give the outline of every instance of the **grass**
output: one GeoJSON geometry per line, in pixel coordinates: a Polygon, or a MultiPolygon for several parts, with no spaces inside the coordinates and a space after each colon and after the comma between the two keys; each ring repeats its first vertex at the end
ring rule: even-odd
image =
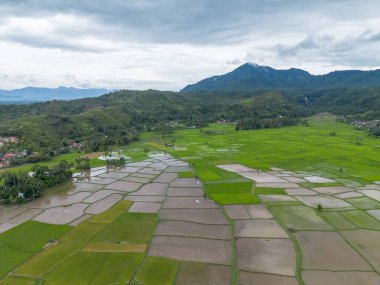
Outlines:
{"type": "Polygon", "coordinates": [[[213,183],[205,183],[205,189],[206,193],[211,194],[232,193],[252,193],[253,191],[253,183],[252,181],[242,182],[233,183],[235,182],[230,183],[225,181],[226,180],[223,180],[218,183],[218,181],[213,181],[213,183]]]}
{"type": "Polygon", "coordinates": [[[47,284],[86,284],[90,283],[100,269],[108,254],[106,253],[97,253],[79,252],[65,262],[59,266],[53,271],[47,274],[45,278],[47,284]]]}
{"type": "Polygon", "coordinates": [[[173,260],[161,257],[147,257],[142,266],[140,270],[136,276],[136,280],[135,284],[154,285],[172,285],[174,282],[177,270],[178,270],[179,264],[178,262],[173,260]]]}
{"type": "Polygon", "coordinates": [[[2,276],[11,270],[19,264],[31,256],[32,256],[32,253],[6,247],[0,247],[0,255],[1,259],[0,266],[0,277],[2,276]]]}
{"type": "Polygon", "coordinates": [[[147,244],[150,240],[155,230],[157,223],[157,215],[155,214],[127,213],[123,213],[111,223],[103,229],[96,234],[94,236],[91,240],[93,242],[114,243],[127,242],[130,244],[147,244]]]}
{"type": "Polygon", "coordinates": [[[115,284],[127,284],[131,279],[135,271],[142,261],[144,256],[143,254],[129,253],[112,253],[108,254],[100,269],[92,280],[91,285],[115,284]]]}
{"type": "Polygon", "coordinates": [[[35,256],[28,262],[24,264],[18,269],[15,271],[19,274],[38,277],[43,275],[77,252],[83,247],[83,243],[77,242],[64,242],[53,246],[42,252],[42,253],[35,256]]]}
{"type": "Polygon", "coordinates": [[[358,227],[363,229],[376,230],[380,230],[380,223],[374,218],[365,212],[360,210],[351,210],[349,211],[341,211],[340,213],[349,221],[354,224],[358,227]]]}
{"type": "Polygon", "coordinates": [[[333,228],[319,217],[314,209],[306,206],[269,206],[270,210],[278,222],[283,225],[287,228],[291,228],[298,231],[301,230],[330,230],[333,228]]]}
{"type": "MultiPolygon", "coordinates": [[[[64,154],[53,157],[51,160],[42,162],[30,163],[25,164],[18,166],[8,168],[0,169],[0,173],[3,172],[7,171],[14,172],[27,172],[31,171],[32,167],[35,165],[44,165],[50,167],[55,165],[64,160],[70,163],[74,163],[76,158],[81,156],[85,156],[88,155],[83,152],[71,152],[73,153],[64,154]]],[[[101,166],[106,165],[106,162],[96,159],[91,159],[90,163],[91,162],[93,163],[96,161],[96,164],[100,164],[97,161],[99,161],[101,165],[97,165],[97,166],[101,166]]],[[[97,167],[92,164],[90,164],[94,167],[97,167]]],[[[92,154],[87,154],[90,155],[92,154]]]]}
{"type": "Polygon", "coordinates": [[[352,223],[347,220],[338,212],[321,211],[317,213],[325,220],[325,221],[338,230],[350,230],[358,228],[352,223]]]}
{"type": "Polygon", "coordinates": [[[10,276],[4,279],[5,280],[0,281],[0,285],[34,285],[41,284],[35,279],[26,277],[18,276],[10,276]]]}
{"type": "Polygon", "coordinates": [[[45,274],[61,264],[64,261],[68,259],[82,249],[90,240],[95,234],[105,228],[110,223],[127,210],[132,203],[128,201],[121,201],[105,212],[101,214],[93,216],[90,221],[84,222],[67,233],[60,238],[57,244],[51,246],[35,256],[28,262],[24,264],[16,271],[18,274],[41,277],[45,274]]]}
{"type": "Polygon", "coordinates": [[[178,175],[179,178],[194,178],[195,176],[194,172],[190,171],[182,171],[184,172],[179,172],[178,175]]]}
{"type": "Polygon", "coordinates": [[[0,235],[0,245],[20,250],[34,253],[40,251],[43,246],[50,240],[56,239],[63,235],[66,232],[72,228],[67,225],[54,225],[31,221],[28,221],[1,234],[0,235]]]}
{"type": "Polygon", "coordinates": [[[234,193],[230,194],[213,194],[209,196],[211,198],[217,202],[224,205],[231,204],[258,204],[259,202],[258,197],[251,193],[240,193],[232,194],[234,193]]]}
{"type": "MultiPolygon", "coordinates": [[[[310,119],[310,127],[290,127],[277,129],[248,131],[235,131],[232,125],[210,125],[212,129],[223,130],[223,134],[207,137],[198,130],[184,130],[176,131],[173,136],[179,149],[164,148],[161,141],[152,134],[142,135],[143,141],[122,149],[130,156],[140,159],[145,158],[148,151],[157,147],[178,157],[188,157],[187,161],[193,164],[195,172],[188,171],[179,173],[179,177],[189,177],[200,176],[205,186],[205,193],[211,198],[222,204],[250,204],[259,202],[256,194],[285,195],[284,190],[279,188],[254,188],[252,181],[245,179],[234,173],[217,168],[217,164],[239,163],[257,169],[268,170],[272,166],[294,171],[301,171],[344,181],[364,184],[380,179],[378,168],[380,164],[380,141],[366,136],[362,141],[363,145],[355,145],[357,135],[363,137],[364,133],[355,130],[350,126],[335,122],[332,116],[318,116],[310,119]],[[333,129],[337,134],[334,138],[327,134],[333,129]],[[217,151],[221,149],[229,151],[217,151]]],[[[136,278],[130,284],[173,284],[179,267],[179,262],[169,259],[149,256],[144,259],[146,248],[152,237],[158,221],[157,214],[149,214],[127,213],[132,202],[122,201],[104,213],[91,217],[88,221],[69,231],[64,231],[55,237],[49,235],[53,230],[44,230],[39,222],[7,237],[0,236],[1,259],[6,258],[6,267],[0,267],[0,272],[7,272],[34,254],[32,258],[16,270],[17,274],[45,279],[46,284],[128,284],[133,275],[136,278]],[[57,244],[39,252],[41,248],[49,239],[55,239],[62,235],[57,244]]],[[[268,202],[268,207],[278,222],[285,228],[292,228],[297,231],[302,230],[348,230],[360,228],[380,230],[380,224],[363,210],[319,211],[297,202],[268,202]]],[[[345,199],[359,209],[378,209],[379,203],[367,197],[345,199]]],[[[36,279],[28,278],[23,281],[18,277],[10,276],[0,284],[32,284],[36,279]]],[[[344,185],[339,183],[304,183],[307,188],[344,185]]]]}
{"type": "Polygon", "coordinates": [[[146,244],[152,237],[156,224],[156,214],[142,214],[126,213],[132,202],[126,201],[121,201],[106,212],[92,217],[90,221],[84,222],[61,237],[58,242],[41,252],[17,269],[16,274],[43,279],[46,284],[127,284],[130,280],[145,256],[146,244]],[[119,241],[129,241],[126,245],[120,244],[119,241]],[[133,244],[140,240],[144,244],[133,244]],[[148,229],[142,232],[142,228],[148,229]]]}
{"type": "Polygon", "coordinates": [[[206,136],[197,129],[183,130],[176,131],[172,136],[180,150],[168,148],[157,138],[147,138],[145,142],[149,145],[154,146],[171,153],[177,157],[200,157],[200,159],[188,159],[194,165],[196,173],[203,181],[233,178],[240,177],[235,174],[227,172],[214,167],[219,164],[238,163],[254,168],[266,171],[273,167],[277,167],[293,171],[304,171],[318,175],[355,181],[362,184],[380,180],[380,174],[378,170],[380,163],[380,140],[368,137],[364,131],[359,131],[348,125],[336,122],[334,116],[316,116],[308,119],[310,127],[300,126],[258,130],[236,131],[234,125],[211,125],[203,130],[212,129],[218,129],[225,133],[215,136],[206,136]],[[355,144],[357,137],[362,137],[362,145],[355,144]],[[328,135],[330,131],[335,131],[337,135],[333,137],[328,135]],[[222,148],[232,150],[225,152],[217,152],[222,148]],[[184,146],[186,150],[180,149],[184,146]]]}
{"type": "Polygon", "coordinates": [[[380,203],[377,201],[368,197],[361,197],[357,198],[354,198],[346,199],[347,203],[348,202],[357,208],[365,210],[378,209],[380,209],[380,203]]]}
{"type": "Polygon", "coordinates": [[[82,250],[82,251],[95,252],[126,252],[143,253],[145,252],[147,248],[147,244],[128,244],[108,243],[101,243],[91,242],[86,245],[82,250]]]}
{"type": "Polygon", "coordinates": [[[209,197],[221,204],[256,204],[260,202],[257,197],[253,192],[253,185],[252,181],[247,181],[243,180],[243,182],[231,182],[232,178],[227,180],[215,180],[210,182],[206,182],[204,188],[207,195],[209,197]]]}
{"type": "Polygon", "coordinates": [[[255,193],[258,194],[278,195],[287,195],[287,193],[283,190],[285,189],[279,188],[271,188],[257,187],[259,188],[255,188],[255,193]]]}
{"type": "Polygon", "coordinates": [[[122,253],[98,253],[80,252],[62,264],[55,270],[47,274],[45,278],[47,284],[58,285],[73,284],[97,284],[101,285],[106,284],[127,284],[132,277],[136,269],[143,259],[144,254],[122,253]]]}
{"type": "Polygon", "coordinates": [[[51,240],[59,238],[63,234],[68,231],[71,227],[64,225],[62,226],[46,224],[32,221],[28,221],[20,225],[1,234],[0,235],[0,255],[1,259],[0,266],[0,277],[2,276],[30,257],[35,253],[41,250],[43,246],[51,240]]]}
{"type": "Polygon", "coordinates": [[[93,235],[105,226],[105,224],[94,223],[90,223],[84,222],[69,232],[65,235],[59,240],[58,244],[52,246],[48,248],[39,254],[35,256],[28,262],[21,266],[17,271],[18,274],[33,276],[41,276],[80,250],[84,246],[86,245],[93,235]]]}

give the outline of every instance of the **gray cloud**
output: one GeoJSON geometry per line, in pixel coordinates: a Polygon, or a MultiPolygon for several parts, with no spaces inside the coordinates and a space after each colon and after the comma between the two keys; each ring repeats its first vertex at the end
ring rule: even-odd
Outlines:
{"type": "MultiPolygon", "coordinates": [[[[7,15],[20,17],[24,16],[42,17],[57,13],[75,14],[79,16],[95,18],[99,23],[104,23],[106,31],[114,36],[130,40],[135,39],[141,41],[181,43],[186,42],[206,44],[210,41],[215,42],[230,42],[234,39],[238,40],[249,31],[260,29],[266,30],[274,28],[279,31],[298,29],[302,30],[302,26],[295,27],[298,17],[304,14],[306,20],[308,15],[320,13],[321,17],[326,17],[325,14],[333,14],[328,17],[338,17],[342,20],[351,19],[352,12],[358,13],[355,5],[360,3],[360,7],[365,7],[367,2],[374,1],[330,1],[324,0],[312,1],[294,0],[290,1],[272,0],[263,1],[259,0],[239,0],[235,1],[225,0],[158,0],[130,1],[110,0],[106,1],[94,0],[90,1],[84,0],[68,0],[64,1],[56,0],[34,0],[14,1],[4,0],[1,5],[2,15],[7,15]],[[343,9],[347,14],[341,13],[343,9]]],[[[361,14],[356,14],[355,19],[361,18],[361,14]]],[[[373,9],[364,12],[373,13],[373,9]]],[[[307,27],[310,23],[303,23],[307,27]]],[[[318,28],[318,22],[314,26],[318,28]]],[[[380,12],[379,8],[374,10],[380,12]]]]}
{"type": "Polygon", "coordinates": [[[305,60],[313,58],[316,59],[322,59],[338,65],[357,66],[363,66],[376,67],[380,65],[380,57],[377,56],[377,52],[375,47],[379,47],[376,42],[380,40],[380,33],[376,33],[370,30],[366,30],[358,35],[351,35],[343,37],[329,35],[327,34],[316,34],[308,36],[296,44],[289,46],[285,46],[280,44],[275,46],[275,50],[277,51],[279,57],[297,57],[305,60]]]}
{"type": "Polygon", "coordinates": [[[0,48],[4,56],[0,60],[0,66],[7,66],[7,74],[16,80],[15,85],[25,82],[17,79],[24,69],[33,70],[36,84],[50,85],[65,84],[118,88],[133,86],[140,88],[180,89],[184,85],[215,74],[219,74],[247,61],[280,68],[293,67],[303,68],[315,73],[323,73],[335,69],[358,68],[368,68],[380,66],[380,60],[377,52],[380,48],[380,6],[376,0],[318,0],[314,1],[294,0],[149,0],[132,1],[112,0],[105,1],[89,0],[2,0],[0,4],[0,48]],[[46,75],[46,70],[55,70],[46,75]]]}

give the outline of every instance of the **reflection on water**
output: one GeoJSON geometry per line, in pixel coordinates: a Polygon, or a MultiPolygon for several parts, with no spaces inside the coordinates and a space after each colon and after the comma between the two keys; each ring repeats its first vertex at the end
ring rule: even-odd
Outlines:
{"type": "Polygon", "coordinates": [[[115,171],[121,168],[122,167],[118,167],[111,165],[106,165],[108,166],[104,166],[90,169],[91,170],[85,170],[73,174],[73,181],[76,182],[90,182],[92,178],[92,177],[97,176],[102,174],[107,173],[111,171],[115,171]]]}
{"type": "Polygon", "coordinates": [[[148,156],[149,158],[153,158],[153,159],[162,157],[166,156],[166,153],[161,151],[150,151],[149,153],[148,151],[148,156]]]}
{"type": "Polygon", "coordinates": [[[76,173],[73,174],[73,181],[78,182],[82,182],[86,181],[91,180],[91,170],[83,170],[83,171],[76,173]]]}
{"type": "Polygon", "coordinates": [[[55,186],[43,192],[42,196],[49,195],[66,195],[74,186],[74,184],[72,180],[69,180],[65,182],[55,186]]]}

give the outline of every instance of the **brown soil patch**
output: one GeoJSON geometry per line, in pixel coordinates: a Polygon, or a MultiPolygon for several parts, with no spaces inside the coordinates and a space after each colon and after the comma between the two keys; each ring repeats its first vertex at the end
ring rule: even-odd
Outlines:
{"type": "Polygon", "coordinates": [[[218,206],[212,201],[203,197],[168,197],[164,203],[162,208],[181,208],[186,209],[192,208],[196,209],[213,208],[218,208],[218,206]]]}
{"type": "Polygon", "coordinates": [[[269,219],[273,218],[272,214],[269,212],[265,205],[261,205],[257,204],[259,205],[246,205],[245,207],[249,214],[253,219],[269,219]]]}
{"type": "Polygon", "coordinates": [[[380,271],[380,231],[362,230],[355,230],[353,231],[347,231],[341,232],[344,237],[356,248],[377,271],[380,271]]]}
{"type": "Polygon", "coordinates": [[[228,266],[207,264],[203,263],[183,262],[181,264],[179,272],[177,278],[176,285],[196,285],[194,284],[203,285],[227,285],[231,284],[231,268],[228,266]]]}
{"type": "Polygon", "coordinates": [[[339,270],[372,270],[368,264],[354,249],[350,247],[340,235],[334,232],[299,232],[294,234],[300,245],[302,252],[302,267],[305,269],[339,270]]]}
{"type": "Polygon", "coordinates": [[[288,238],[287,233],[279,226],[275,220],[256,219],[254,220],[239,220],[235,221],[236,233],[236,237],[247,237],[268,238],[288,238]]]}
{"type": "Polygon", "coordinates": [[[244,270],[290,276],[295,276],[296,262],[296,253],[292,241],[289,239],[267,239],[245,238],[239,238],[236,243],[237,245],[237,253],[239,269],[244,270]]]}
{"type": "Polygon", "coordinates": [[[51,208],[46,210],[42,213],[34,218],[35,222],[36,221],[52,224],[66,224],[70,223],[75,220],[84,215],[84,211],[88,206],[88,204],[80,203],[76,204],[74,204],[70,206],[64,207],[59,207],[51,208]]]}
{"type": "Polygon", "coordinates": [[[162,220],[179,220],[199,223],[206,224],[229,224],[228,220],[224,216],[222,212],[218,209],[161,209],[159,215],[162,220]]]}
{"type": "Polygon", "coordinates": [[[172,187],[168,189],[167,194],[169,196],[186,196],[190,197],[191,196],[202,196],[204,193],[202,188],[194,188],[196,187],[190,188],[172,188],[172,187]]]}
{"type": "Polygon", "coordinates": [[[251,218],[246,208],[242,205],[225,205],[224,208],[227,214],[230,219],[251,219],[251,218]]]}
{"type": "Polygon", "coordinates": [[[106,186],[105,188],[115,190],[126,192],[131,192],[137,190],[142,184],[140,183],[124,181],[118,181],[106,186]]]}
{"type": "MultiPolygon", "coordinates": [[[[291,277],[282,276],[267,274],[259,273],[255,273],[240,271],[240,285],[297,285],[299,284],[295,277],[291,277]]],[[[326,285],[327,283],[323,284],[326,285]]]]}
{"type": "Polygon", "coordinates": [[[215,239],[229,239],[230,233],[229,226],[225,225],[207,225],[190,222],[180,221],[162,221],[159,225],[156,231],[156,235],[180,236],[193,237],[208,238],[215,239]]]}
{"type": "Polygon", "coordinates": [[[329,284],[338,285],[357,285],[362,284],[362,285],[366,284],[370,285],[371,284],[380,284],[380,277],[377,273],[373,272],[340,272],[318,271],[304,271],[302,274],[303,279],[307,285],[325,285],[329,284]]]}
{"type": "Polygon", "coordinates": [[[99,214],[107,210],[123,198],[123,196],[119,194],[112,194],[112,195],[104,199],[98,201],[94,203],[85,210],[85,213],[90,214],[99,214]]]}
{"type": "Polygon", "coordinates": [[[229,241],[183,237],[155,236],[152,241],[149,253],[149,255],[156,256],[161,256],[178,260],[202,262],[218,264],[231,264],[231,246],[229,241]]]}
{"type": "Polygon", "coordinates": [[[144,202],[134,202],[132,206],[129,208],[128,212],[143,213],[158,213],[159,209],[160,209],[161,205],[160,203],[144,202]]]}

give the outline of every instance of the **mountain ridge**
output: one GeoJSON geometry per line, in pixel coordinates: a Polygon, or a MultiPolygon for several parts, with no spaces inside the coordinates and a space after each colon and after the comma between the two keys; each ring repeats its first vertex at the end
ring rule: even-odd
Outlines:
{"type": "Polygon", "coordinates": [[[99,88],[82,88],[66,87],[60,86],[56,88],[38,87],[32,87],[28,86],[23,88],[10,90],[0,90],[0,102],[4,103],[9,102],[41,102],[53,100],[69,100],[99,96],[114,91],[114,90],[105,89],[99,88]]]}
{"type": "Polygon", "coordinates": [[[346,87],[371,87],[380,86],[380,69],[370,70],[371,71],[354,70],[333,71],[323,75],[314,75],[304,70],[296,68],[284,69],[277,69],[267,66],[262,66],[251,63],[246,63],[225,74],[210,77],[193,84],[188,85],[181,90],[181,92],[203,91],[231,90],[239,90],[276,89],[322,89],[346,87]]]}

